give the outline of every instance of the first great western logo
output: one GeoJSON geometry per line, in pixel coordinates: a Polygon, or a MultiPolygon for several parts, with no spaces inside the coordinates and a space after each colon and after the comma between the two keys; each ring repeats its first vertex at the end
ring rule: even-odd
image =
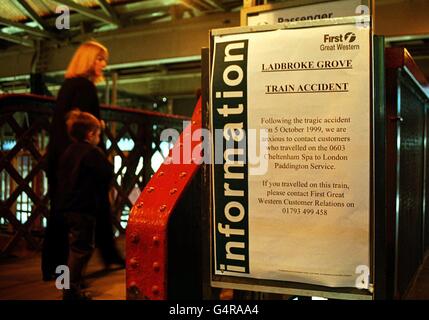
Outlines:
{"type": "Polygon", "coordinates": [[[323,34],[323,42],[320,46],[320,51],[338,51],[355,50],[359,50],[360,48],[359,44],[355,44],[357,37],[354,32],[347,32],[343,34],[323,34]]]}

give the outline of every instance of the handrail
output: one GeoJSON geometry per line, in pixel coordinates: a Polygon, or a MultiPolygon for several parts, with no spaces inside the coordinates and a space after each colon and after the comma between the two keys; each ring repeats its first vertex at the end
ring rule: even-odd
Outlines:
{"type": "Polygon", "coordinates": [[[388,69],[397,69],[405,67],[408,69],[418,83],[425,91],[426,96],[429,96],[429,82],[422,71],[406,48],[398,47],[396,48],[387,48],[386,51],[385,62],[386,60],[385,67],[388,69]]]}
{"type": "MultiPolygon", "coordinates": [[[[33,248],[38,249],[40,242],[32,236],[37,231],[43,231],[43,216],[48,215],[48,202],[46,196],[46,178],[44,174],[47,142],[49,137],[50,120],[55,106],[55,98],[30,94],[1,94],[0,99],[0,179],[6,183],[0,184],[0,223],[3,231],[7,231],[9,235],[5,242],[0,247],[0,254],[9,254],[23,237],[33,248]],[[17,205],[24,197],[31,205],[31,212],[25,212],[25,220],[17,216],[17,205]],[[27,163],[24,169],[22,165],[23,160],[27,163]]],[[[172,128],[181,131],[183,127],[183,122],[190,118],[177,115],[168,115],[159,112],[101,105],[101,117],[106,123],[105,137],[108,148],[107,152],[110,159],[116,158],[121,167],[116,171],[113,188],[117,194],[111,209],[115,215],[114,223],[119,232],[123,233],[129,211],[132,207],[130,196],[143,188],[154,172],[151,159],[155,155],[164,157],[164,153],[159,136],[163,130],[172,128]],[[128,142],[126,151],[120,144],[124,142],[128,142]]]]}
{"type": "MultiPolygon", "coordinates": [[[[153,117],[165,118],[169,119],[182,120],[189,120],[189,117],[184,116],[180,115],[168,114],[155,111],[146,110],[142,109],[136,109],[128,107],[124,107],[113,105],[101,104],[100,107],[103,110],[117,111],[145,115],[153,117]]],[[[8,103],[22,100],[32,102],[49,102],[53,103],[56,101],[55,97],[35,95],[36,94],[0,94],[0,107],[3,105],[8,103]]]]}
{"type": "Polygon", "coordinates": [[[201,152],[196,152],[201,140],[193,141],[194,133],[202,127],[201,97],[195,108],[192,118],[192,122],[184,131],[175,145],[170,151],[169,157],[165,161],[146,186],[131,211],[126,233],[126,254],[127,262],[126,275],[127,299],[135,299],[163,300],[167,298],[168,278],[168,227],[176,207],[199,169],[202,157],[201,152]],[[197,158],[188,159],[193,155],[184,153],[184,139],[191,144],[192,154],[198,154],[197,158]],[[171,163],[171,156],[181,154],[183,158],[180,163],[171,163]]]}

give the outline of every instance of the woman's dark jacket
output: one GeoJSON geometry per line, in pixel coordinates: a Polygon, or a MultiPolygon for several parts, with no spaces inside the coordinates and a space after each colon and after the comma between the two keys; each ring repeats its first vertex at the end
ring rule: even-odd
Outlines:
{"type": "MultiPolygon", "coordinates": [[[[90,113],[100,120],[100,110],[96,87],[91,81],[83,77],[70,78],[65,80],[58,94],[50,131],[50,139],[48,147],[48,155],[47,153],[48,163],[47,174],[50,191],[55,192],[57,187],[57,179],[56,174],[60,157],[71,142],[67,133],[65,119],[67,113],[76,107],[82,111],[90,113]]],[[[53,193],[52,198],[56,198],[53,193]]]]}

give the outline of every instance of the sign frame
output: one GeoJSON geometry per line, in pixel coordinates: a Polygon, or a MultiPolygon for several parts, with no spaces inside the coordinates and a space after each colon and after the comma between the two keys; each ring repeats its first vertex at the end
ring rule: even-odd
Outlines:
{"type": "MultiPolygon", "coordinates": [[[[248,26],[248,17],[260,13],[266,13],[270,12],[284,9],[288,9],[313,5],[321,4],[326,3],[324,4],[329,5],[329,3],[333,3],[343,1],[341,0],[292,0],[285,3],[279,3],[267,4],[255,6],[244,8],[240,11],[240,26],[248,26]]],[[[362,5],[370,6],[370,0],[360,0],[362,5]]],[[[374,12],[374,8],[370,7],[371,12],[374,12]]],[[[318,22],[311,22],[316,26],[318,22]]],[[[337,18],[332,18],[328,20],[336,19],[337,18]]]]}
{"type": "MultiPolygon", "coordinates": [[[[290,295],[307,296],[317,296],[326,298],[343,299],[371,300],[375,298],[374,289],[375,278],[382,278],[382,273],[379,268],[375,269],[375,253],[376,249],[375,244],[383,241],[375,241],[375,207],[381,208],[381,196],[383,192],[383,186],[374,184],[381,179],[375,179],[376,173],[373,166],[377,163],[382,164],[374,158],[377,153],[377,146],[381,145],[383,140],[380,136],[384,131],[374,129],[375,120],[380,123],[379,115],[375,113],[375,103],[380,109],[383,102],[382,94],[376,93],[383,89],[383,85],[374,87],[374,83],[382,84],[380,77],[374,74],[374,56],[378,57],[376,61],[383,64],[384,44],[382,39],[378,38],[373,40],[372,28],[370,34],[370,80],[370,108],[369,112],[370,118],[370,141],[369,145],[370,159],[370,177],[369,181],[370,197],[370,218],[369,234],[370,254],[370,285],[368,289],[330,287],[296,282],[218,275],[214,274],[213,253],[214,249],[213,240],[213,198],[209,202],[209,212],[210,232],[208,236],[210,240],[210,286],[217,288],[224,288],[290,295]],[[375,197],[376,189],[379,190],[375,197]],[[375,41],[378,45],[374,45],[375,41]]],[[[357,21],[356,17],[345,17],[326,20],[293,22],[271,25],[218,29],[210,31],[210,57],[208,63],[209,75],[210,79],[214,45],[214,36],[223,35],[270,31],[281,29],[294,29],[324,26],[353,24],[357,21]]],[[[209,129],[211,125],[211,114],[208,110],[206,125],[209,129]]],[[[210,182],[210,198],[213,196],[213,186],[210,182]]],[[[213,172],[209,169],[210,181],[213,179],[213,172]]],[[[377,225],[381,225],[382,221],[378,218],[377,225]]],[[[371,17],[367,16],[366,20],[370,21],[371,17]]],[[[206,93],[211,89],[205,88],[206,93]]],[[[385,214],[381,211],[380,215],[385,214]]]]}

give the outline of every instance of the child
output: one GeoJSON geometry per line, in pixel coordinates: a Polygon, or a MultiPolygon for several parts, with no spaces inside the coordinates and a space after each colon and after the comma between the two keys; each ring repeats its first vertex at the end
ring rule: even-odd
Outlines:
{"type": "Polygon", "coordinates": [[[73,142],[67,148],[60,159],[58,172],[59,184],[59,213],[64,216],[69,232],[69,252],[68,265],[70,272],[70,289],[63,290],[63,300],[88,299],[81,291],[82,274],[94,250],[94,240],[96,213],[100,205],[97,195],[97,189],[107,188],[113,177],[113,167],[107,159],[101,149],[97,146],[100,141],[100,135],[102,124],[96,117],[89,113],[73,110],[67,114],[67,130],[73,142]]]}

